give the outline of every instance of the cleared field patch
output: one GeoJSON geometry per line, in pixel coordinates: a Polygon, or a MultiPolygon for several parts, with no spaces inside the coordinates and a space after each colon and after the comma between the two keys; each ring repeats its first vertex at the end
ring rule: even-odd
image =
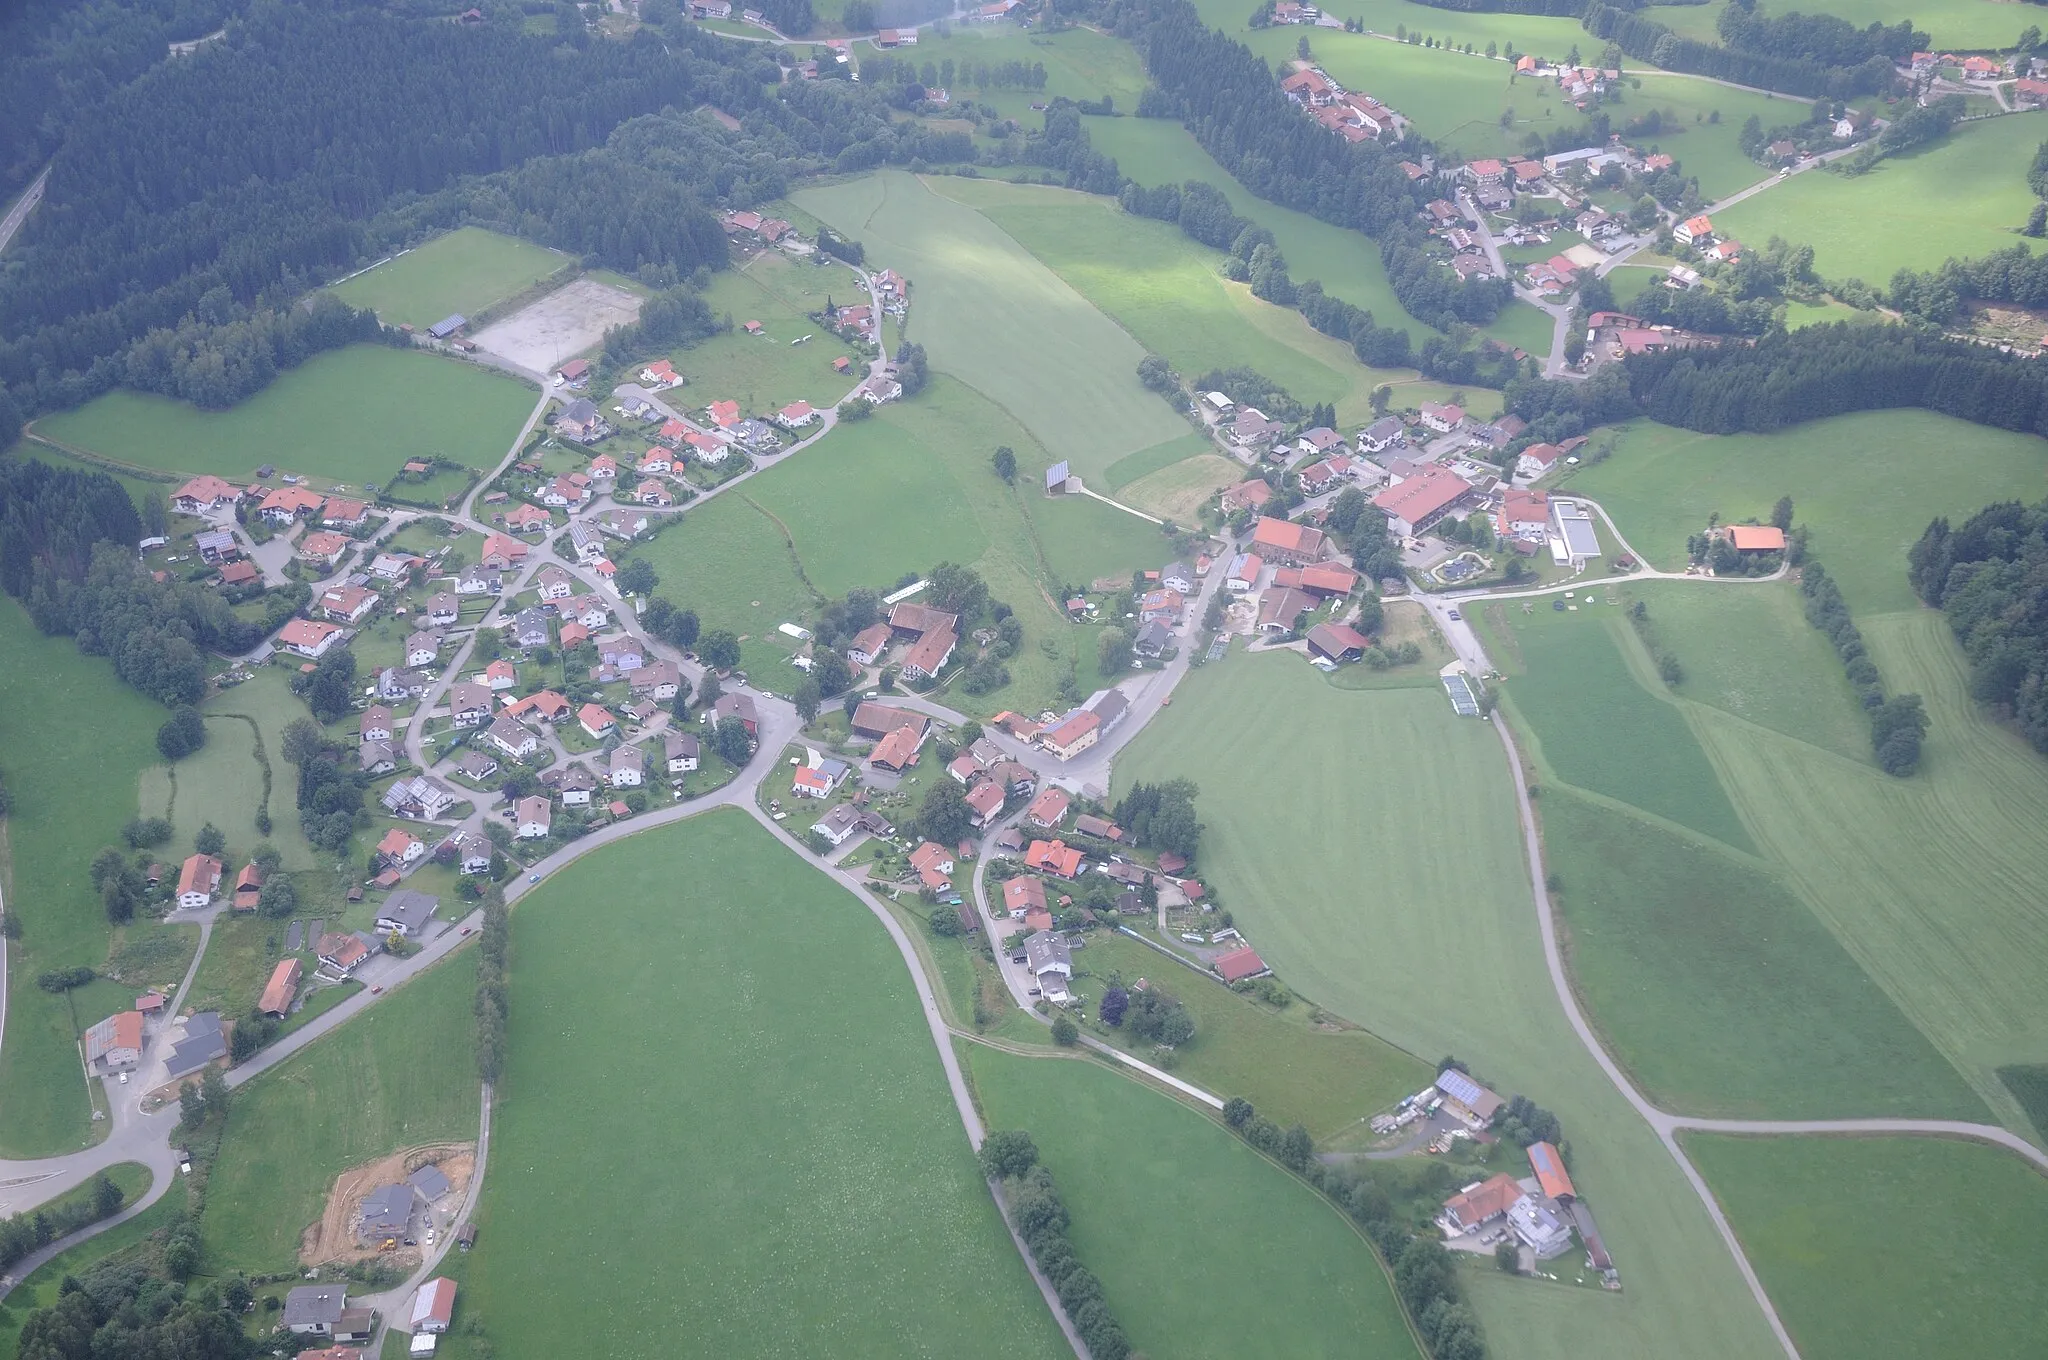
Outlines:
{"type": "Polygon", "coordinates": [[[43,636],[13,599],[0,600],[0,694],[63,696],[60,720],[45,720],[43,708],[28,702],[0,706],[0,755],[14,797],[0,828],[7,909],[19,912],[24,935],[8,944],[8,1009],[4,1047],[0,1047],[0,1151],[15,1157],[46,1156],[74,1150],[94,1140],[76,1045],[77,1034],[105,1014],[75,1015],[72,1003],[33,985],[39,971],[76,966],[104,967],[111,934],[103,910],[85,870],[102,846],[121,845],[120,829],[136,811],[135,790],[138,771],[158,760],[153,735],[168,713],[116,680],[106,660],[81,656],[72,638],[43,636]]]}
{"type": "Polygon", "coordinates": [[[340,300],[373,310],[386,325],[410,324],[421,331],[453,313],[475,314],[542,281],[573,261],[571,257],[527,241],[476,227],[463,227],[441,236],[330,289],[340,300]]]}
{"type": "Polygon", "coordinates": [[[2048,1208],[2048,1180],[2015,1156],[1987,1145],[1931,1138],[1740,1138],[1688,1133],[1684,1144],[1712,1187],[1802,1354],[1816,1360],[1843,1360],[1880,1354],[1955,1358],[2025,1353],[2048,1320],[2048,1273],[2037,1225],[2048,1208]],[[1902,1221],[1915,1224],[1911,1250],[1872,1251],[1871,1246],[1902,1221]],[[1858,1187],[1850,1194],[1815,1193],[1829,1185],[1858,1187]]]}
{"type": "MultiPolygon", "coordinates": [[[[1327,1139],[1389,1107],[1433,1078],[1435,1070],[1419,1057],[1401,1052],[1362,1030],[1335,1030],[1315,1025],[1311,1006],[1297,1000],[1283,1010],[1235,993],[1213,979],[1200,977],[1130,938],[1097,931],[1075,962],[1094,978],[1087,990],[1098,997],[1112,973],[1120,973],[1127,985],[1142,977],[1178,997],[1197,1021],[1197,1039],[1178,1051],[1177,1075],[1219,1095],[1250,1098],[1262,1113],[1284,1127],[1299,1120],[1319,1139],[1327,1139]]],[[[1143,1056],[1149,1046],[1140,1043],[1133,1049],[1143,1056]]]]}
{"type": "Polygon", "coordinates": [[[1554,326],[1551,318],[1529,303],[1517,299],[1483,329],[1489,337],[1540,358],[1549,354],[1554,336],[1554,326]]]}
{"type": "Polygon", "coordinates": [[[1182,435],[1187,426],[1136,380],[1143,348],[995,225],[973,210],[933,193],[912,175],[892,171],[793,195],[795,203],[866,245],[871,259],[890,264],[911,279],[914,300],[908,335],[927,345],[932,365],[982,391],[1086,477],[1098,475],[1119,457],[1182,435]]]}
{"type": "Polygon", "coordinates": [[[1332,1207],[1211,1120],[1096,1064],[1022,1057],[975,1047],[969,1050],[976,1086],[993,1127],[1029,1129],[1074,1218],[1069,1232],[1077,1255],[1102,1281],[1105,1299],[1127,1331],[1135,1352],[1190,1357],[1396,1357],[1418,1353],[1384,1272],[1366,1244],[1332,1207]],[[1232,1287],[1216,1288],[1213,1252],[1218,1241],[1232,1243],[1232,1287]]]}
{"type": "Polygon", "coordinates": [[[1558,878],[1573,978],[1612,1050],[1659,1105],[1697,1115],[1768,1118],[1933,1117],[1983,1120],[1988,1111],[1961,1076],[1909,1022],[1805,905],[1761,864],[1555,787],[1541,800],[1547,859],[1558,878]]]}
{"type": "Polygon", "coordinates": [[[508,447],[533,403],[533,392],[503,375],[452,360],[380,346],[360,345],[326,353],[280,375],[267,388],[226,411],[208,411],[153,394],[117,389],[78,409],[38,420],[36,430],[54,440],[141,468],[246,479],[261,465],[356,487],[387,481],[410,458],[440,455],[479,469],[494,465],[508,447]]]}
{"type": "Polygon", "coordinates": [[[1119,500],[1183,525],[1193,523],[1200,508],[1219,490],[1236,484],[1248,475],[1246,469],[1229,458],[1213,453],[1205,453],[1180,463],[1148,474],[1131,483],[1117,493],[1119,500]]]}
{"type": "Polygon", "coordinates": [[[1992,429],[1921,410],[1863,412],[1812,422],[1772,434],[1714,436],[1640,422],[1624,427],[1611,458],[1574,471],[1568,487],[1599,499],[1635,548],[1665,570],[1683,565],[1686,537],[1704,529],[1709,514],[1718,512],[1723,522],[1767,519],[1778,496],[1793,496],[1796,521],[1810,527],[1809,553],[1827,567],[1858,614],[1918,607],[1905,576],[1906,553],[1935,515],[1959,520],[1996,499],[2039,498],[2048,469],[2048,444],[2032,436],[1992,429]]]}
{"type": "Polygon", "coordinates": [[[474,1141],[478,1131],[479,1087],[474,1060],[474,956],[464,954],[437,966],[236,1093],[210,1180],[201,1230],[210,1269],[271,1272],[296,1268],[303,1232],[319,1219],[334,1178],[349,1167],[413,1146],[474,1141]]]}
{"type": "Polygon", "coordinates": [[[2027,241],[2018,234],[2035,199],[2019,172],[2048,131],[2048,118],[2020,114],[1961,125],[1940,143],[1888,159],[1858,178],[1820,172],[1801,174],[1714,217],[1716,228],[1752,242],[1776,236],[1814,247],[1816,270],[1830,278],[1858,277],[1882,287],[1901,268],[1932,270],[1948,258],[1974,258],[2027,241]]]}
{"type": "Polygon", "coordinates": [[[1678,657],[1686,677],[1674,692],[1685,699],[1703,703],[1854,760],[1871,760],[1868,719],[1827,637],[1805,621],[1796,584],[1786,583],[1738,588],[1701,588],[1696,584],[1645,582],[1624,588],[1627,599],[1644,601],[1655,636],[1678,657]]]}
{"type": "Polygon", "coordinates": [[[1619,607],[1589,602],[1577,614],[1539,607],[1526,614],[1512,601],[1499,608],[1514,633],[1521,660],[1505,690],[1508,700],[1533,731],[1542,759],[1556,777],[1581,788],[1618,799],[1748,851],[1753,846],[1717,776],[1677,706],[1650,692],[1623,658],[1621,638],[1612,631],[1624,627],[1619,607]]]}
{"type": "Polygon", "coordinates": [[[636,293],[588,276],[568,283],[473,336],[478,348],[504,358],[532,372],[547,374],[565,361],[596,346],[607,330],[636,320],[642,300],[636,293]]]}
{"type": "Polygon", "coordinates": [[[1623,1295],[1537,1286],[1477,1272],[1473,1294],[1492,1352],[1506,1360],[1570,1360],[1587,1355],[1652,1355],[1702,1360],[1780,1355],[1704,1211],[1663,1147],[1623,1103],[1568,1029],[1544,968],[1504,754],[1488,723],[1456,719],[1438,686],[1355,692],[1336,688],[1293,655],[1234,655],[1193,675],[1118,761],[1117,782],[1183,777],[1197,780],[1205,829],[1199,861],[1204,881],[1283,979],[1305,996],[1415,1054],[1456,1053],[1506,1093],[1523,1092],[1559,1113],[1574,1149],[1572,1175],[1592,1203],[1628,1283],[1623,1295]]]}
{"type": "Polygon", "coordinates": [[[485,1181],[488,1251],[471,1260],[469,1306],[488,1319],[498,1353],[509,1357],[571,1354],[587,1348],[596,1318],[615,1357],[670,1355],[679,1334],[705,1353],[724,1355],[863,1354],[1050,1355],[1060,1339],[984,1188],[898,952],[866,911],[736,812],[722,812],[611,845],[548,880],[516,912],[506,1099],[493,1128],[493,1164],[527,1169],[485,1181]],[[645,997],[663,996],[661,1025],[645,1025],[645,997]],[[562,1308],[562,1282],[573,1280],[577,1307],[562,1308]]]}
{"type": "Polygon", "coordinates": [[[795,557],[777,524],[749,497],[759,480],[687,514],[683,524],[658,537],[643,553],[661,577],[660,593],[697,612],[705,630],[728,629],[742,639],[742,666],[772,688],[779,673],[796,674],[786,666],[790,652],[775,631],[779,623],[809,617],[818,599],[800,577],[795,557]]]}
{"type": "MultiPolygon", "coordinates": [[[[920,31],[918,45],[890,54],[897,58],[939,64],[951,59],[957,68],[950,87],[956,101],[966,96],[1028,126],[1038,125],[1030,104],[1063,96],[1078,101],[1093,101],[1109,95],[1120,112],[1134,110],[1146,80],[1135,47],[1107,33],[1078,26],[1051,34],[1022,31],[1008,24],[954,26],[949,34],[929,28],[920,31]],[[974,84],[971,73],[983,66],[994,67],[1010,61],[1044,66],[1047,80],[1042,91],[1006,90],[974,84]]],[[[857,50],[860,58],[867,57],[865,48],[857,50]]]]}
{"type": "Polygon", "coordinates": [[[1923,694],[1932,720],[1921,773],[1902,781],[1705,711],[1698,727],[1771,859],[1907,1015],[1958,1067],[2010,1128],[2029,1132],[2027,1117],[1996,1076],[1999,1066],[2048,1060],[2048,1016],[2036,1002],[2048,952],[2048,923],[2038,909],[2039,885],[2048,869],[2048,829],[2038,812],[2048,804],[2048,764],[2015,736],[1985,721],[1969,698],[1963,659],[1943,620],[1931,611],[1860,618],[1869,649],[1892,689],[1923,694]]]}
{"type": "Polygon", "coordinates": [[[1090,488],[1115,493],[1154,473],[1171,467],[1184,461],[1215,454],[1216,444],[1207,434],[1191,432],[1177,439],[1126,456],[1108,469],[1101,485],[1090,488]]]}

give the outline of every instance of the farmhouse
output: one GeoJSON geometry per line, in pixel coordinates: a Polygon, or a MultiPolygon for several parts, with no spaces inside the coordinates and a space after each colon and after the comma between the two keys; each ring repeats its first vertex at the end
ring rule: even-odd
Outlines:
{"type": "Polygon", "coordinates": [[[1070,760],[1081,752],[1096,744],[1100,737],[1101,718],[1095,713],[1085,709],[1071,713],[1038,735],[1036,743],[1062,761],[1070,760]]]}
{"type": "Polygon", "coordinates": [[[257,1004],[258,1013],[274,1019],[282,1019],[291,1009],[296,998],[302,975],[302,963],[297,957],[282,959],[276,966],[257,1004]]]}
{"type": "Polygon", "coordinates": [[[1773,526],[1739,525],[1729,525],[1725,537],[1738,552],[1783,552],[1786,547],[1786,537],[1783,531],[1773,526]]]}
{"type": "Polygon", "coordinates": [[[180,909],[193,910],[207,906],[218,888],[224,873],[222,861],[215,856],[195,854],[184,861],[181,869],[178,887],[178,901],[180,909]]]}
{"type": "Polygon", "coordinates": [[[139,1066],[144,1032],[143,1015],[138,1011],[131,1010],[113,1015],[92,1026],[85,1034],[85,1049],[88,1066],[97,1075],[134,1070],[139,1066]]]}
{"type": "Polygon", "coordinates": [[[1375,496],[1372,503],[1387,515],[1389,531],[1402,536],[1413,536],[1427,530],[1472,492],[1472,485],[1445,468],[1432,463],[1375,496]]]}
{"type": "Polygon", "coordinates": [[[348,977],[372,952],[370,945],[358,934],[338,932],[322,933],[315,946],[315,953],[322,966],[338,977],[348,977]]]}
{"type": "Polygon", "coordinates": [[[1326,538],[1321,530],[1269,517],[1260,517],[1252,539],[1252,546],[1265,558],[1302,566],[1320,560],[1326,553],[1326,538]]]}
{"type": "Polygon", "coordinates": [[[1269,975],[1271,971],[1256,952],[1248,946],[1231,950],[1214,960],[1212,968],[1225,983],[1232,984],[1258,977],[1269,975]]]}
{"type": "Polygon", "coordinates": [[[1475,1231],[1506,1216],[1515,1201],[1523,1197],[1523,1193],[1515,1178],[1507,1173],[1500,1173],[1475,1186],[1470,1187],[1445,1202],[1439,1220],[1448,1233],[1455,1236],[1475,1231]]]}
{"type": "Polygon", "coordinates": [[[1440,1073],[1435,1084],[1444,1099],[1444,1108],[1455,1117],[1477,1129],[1486,1128],[1505,1102],[1496,1094],[1453,1067],[1440,1073]]]}
{"type": "Polygon", "coordinates": [[[1359,660],[1370,643],[1368,638],[1344,624],[1324,623],[1312,627],[1305,637],[1311,655],[1322,657],[1332,662],[1359,660]]]}
{"type": "Polygon", "coordinates": [[[1297,588],[1277,586],[1267,590],[1261,598],[1261,605],[1257,625],[1261,631],[1284,633],[1290,632],[1298,625],[1301,615],[1315,608],[1315,600],[1297,588]]]}

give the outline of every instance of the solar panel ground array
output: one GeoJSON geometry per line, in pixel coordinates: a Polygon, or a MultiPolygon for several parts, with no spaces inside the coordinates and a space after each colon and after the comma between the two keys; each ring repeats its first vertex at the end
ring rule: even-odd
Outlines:
{"type": "Polygon", "coordinates": [[[1480,707],[1472,686],[1467,677],[1461,674],[1452,674],[1442,678],[1455,712],[1462,717],[1480,716],[1480,707]]]}

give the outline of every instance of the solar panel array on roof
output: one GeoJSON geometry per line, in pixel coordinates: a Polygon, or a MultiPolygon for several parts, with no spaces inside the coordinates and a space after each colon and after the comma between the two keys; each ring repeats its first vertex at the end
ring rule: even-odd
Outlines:
{"type": "Polygon", "coordinates": [[[1457,716],[1475,717],[1480,715],[1480,706],[1469,682],[1465,676],[1455,674],[1442,678],[1457,716]]]}
{"type": "Polygon", "coordinates": [[[1445,1095],[1464,1103],[1483,1098],[1486,1090],[1467,1075],[1454,1069],[1447,1069],[1439,1075],[1435,1084],[1445,1095]]]}

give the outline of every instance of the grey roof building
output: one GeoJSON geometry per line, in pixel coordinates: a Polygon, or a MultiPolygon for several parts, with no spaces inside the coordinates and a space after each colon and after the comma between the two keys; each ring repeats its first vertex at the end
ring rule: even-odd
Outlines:
{"type": "Polygon", "coordinates": [[[294,1333],[309,1335],[330,1335],[346,1307],[346,1291],[344,1285],[336,1283],[307,1285],[293,1288],[286,1295],[282,1317],[284,1325],[294,1333]]]}
{"type": "Polygon", "coordinates": [[[407,1179],[407,1183],[425,1200],[430,1203],[439,1199],[450,1191],[451,1185],[447,1177],[436,1165],[428,1164],[413,1172],[407,1179]]]}
{"type": "Polygon", "coordinates": [[[410,1221],[414,1205],[415,1189],[409,1182],[382,1186],[362,1199],[359,1237],[366,1241],[374,1241],[389,1237],[402,1237],[410,1221]]]}
{"type": "Polygon", "coordinates": [[[219,1013],[209,1011],[194,1014],[185,1021],[186,1037],[173,1046],[167,1058],[167,1075],[173,1080],[189,1075],[226,1055],[228,1051],[222,1032],[219,1013]]]}
{"type": "Polygon", "coordinates": [[[433,917],[438,906],[438,898],[409,889],[400,889],[392,892],[386,902],[377,909],[375,924],[379,932],[395,931],[404,936],[418,935],[433,917]]]}

